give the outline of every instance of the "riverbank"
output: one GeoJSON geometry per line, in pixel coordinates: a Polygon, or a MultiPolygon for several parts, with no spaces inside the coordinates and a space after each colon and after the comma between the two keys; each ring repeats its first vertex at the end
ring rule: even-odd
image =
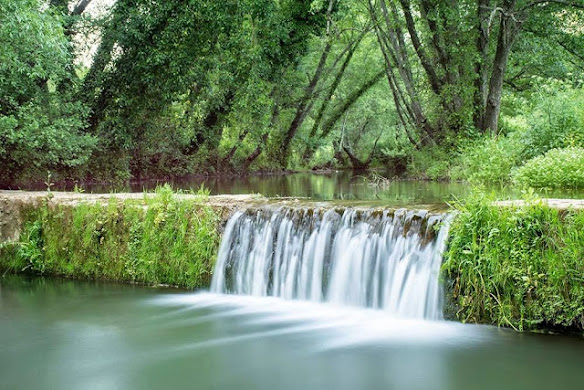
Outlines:
{"type": "Polygon", "coordinates": [[[103,195],[63,193],[0,192],[1,220],[0,240],[4,242],[0,248],[0,267],[5,272],[23,272],[86,279],[100,279],[132,283],[165,284],[190,288],[201,288],[209,285],[213,265],[219,243],[222,222],[236,205],[248,197],[216,197],[211,200],[203,194],[183,195],[175,194],[167,186],[152,194],[121,194],[103,195]]]}
{"type": "Polygon", "coordinates": [[[469,200],[458,207],[458,214],[451,227],[448,249],[445,254],[442,268],[446,281],[446,313],[449,318],[471,323],[483,323],[509,327],[522,331],[554,331],[584,334],[584,201],[546,200],[495,202],[480,197],[469,200]]]}

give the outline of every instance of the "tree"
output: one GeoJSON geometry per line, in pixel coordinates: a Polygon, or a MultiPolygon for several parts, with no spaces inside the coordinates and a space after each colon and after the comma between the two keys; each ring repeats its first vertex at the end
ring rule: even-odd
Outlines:
{"type": "Polygon", "coordinates": [[[67,75],[66,65],[71,61],[61,19],[48,10],[41,11],[41,1],[35,0],[14,1],[0,0],[0,41],[2,45],[0,52],[0,166],[0,180],[9,183],[29,177],[44,177],[47,170],[69,171],[86,163],[95,144],[94,138],[82,133],[85,114],[85,107],[73,101],[70,95],[57,93],[56,87],[67,75]]]}
{"type": "Polygon", "coordinates": [[[473,125],[482,132],[497,133],[501,102],[506,72],[513,47],[526,24],[536,28],[537,24],[531,21],[552,18],[582,17],[578,10],[584,8],[584,4],[578,1],[476,0],[445,2],[433,0],[368,0],[369,10],[375,25],[380,47],[385,56],[388,80],[404,125],[414,126],[425,137],[439,141],[448,130],[458,131],[473,125]],[[424,71],[426,81],[421,83],[413,76],[418,69],[424,71]],[[438,108],[443,111],[443,115],[429,115],[438,108]],[[430,92],[431,99],[424,97],[430,92]]]}
{"type": "Polygon", "coordinates": [[[292,0],[277,2],[270,0],[227,1],[220,4],[214,1],[183,1],[179,0],[141,4],[120,0],[116,4],[102,36],[101,44],[85,82],[85,100],[91,108],[90,131],[104,140],[103,150],[117,150],[129,157],[143,154],[136,150],[139,139],[144,138],[145,132],[154,131],[151,124],[168,115],[180,115],[187,128],[179,131],[189,132],[188,141],[182,149],[182,153],[192,155],[204,153],[215,170],[229,164],[238,149],[232,145],[227,149],[222,146],[225,130],[239,134],[231,138],[242,142],[249,134],[260,140],[265,139],[263,131],[269,123],[270,101],[271,91],[281,78],[285,70],[296,62],[306,50],[308,39],[324,22],[323,14],[313,11],[307,2],[292,0]],[[242,129],[229,121],[234,110],[247,117],[261,118],[257,131],[242,129]],[[176,110],[178,106],[184,107],[180,114],[176,110]]]}

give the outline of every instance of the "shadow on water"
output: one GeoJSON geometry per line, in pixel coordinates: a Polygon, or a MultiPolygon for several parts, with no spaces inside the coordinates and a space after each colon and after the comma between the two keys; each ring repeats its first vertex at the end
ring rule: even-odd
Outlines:
{"type": "Polygon", "coordinates": [[[173,388],[224,389],[519,389],[580,388],[584,377],[584,340],[575,338],[517,333],[488,326],[477,326],[438,321],[398,320],[379,310],[351,308],[266,297],[259,298],[202,293],[188,293],[113,284],[7,277],[0,279],[0,375],[2,388],[115,389],[173,388]]]}

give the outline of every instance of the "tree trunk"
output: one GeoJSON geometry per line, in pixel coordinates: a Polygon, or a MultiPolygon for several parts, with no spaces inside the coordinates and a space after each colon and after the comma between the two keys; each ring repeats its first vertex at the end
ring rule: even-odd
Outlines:
{"type": "Polygon", "coordinates": [[[247,171],[253,162],[259,157],[263,150],[263,148],[267,140],[269,133],[267,132],[261,137],[260,142],[256,148],[244,161],[242,165],[242,169],[243,171],[247,171]]]}
{"type": "Polygon", "coordinates": [[[239,146],[243,141],[246,137],[249,132],[249,129],[246,129],[240,134],[238,138],[238,142],[231,148],[229,152],[222,160],[222,165],[226,166],[229,165],[236,152],[237,151],[239,146]]]}
{"type": "Polygon", "coordinates": [[[71,13],[71,15],[76,16],[81,15],[85,10],[92,0],[80,0],[75,6],[71,13]]]}
{"type": "MultiPolygon", "coordinates": [[[[333,95],[341,81],[344,74],[355,52],[366,33],[368,29],[367,27],[355,41],[350,43],[345,59],[342,64],[326,94],[314,120],[313,126],[309,135],[309,139],[313,141],[317,134],[317,133],[326,111],[331,101],[333,95]]],[[[314,153],[315,149],[314,145],[308,144],[303,155],[303,160],[308,161],[314,153]]]]}
{"type": "Polygon", "coordinates": [[[316,86],[322,74],[329,53],[332,47],[332,43],[329,39],[326,44],[315,72],[306,89],[303,97],[297,107],[295,115],[287,130],[281,146],[281,161],[284,168],[286,164],[289,152],[289,148],[292,141],[307,115],[309,110],[307,109],[310,104],[316,86]]]}
{"type": "MultiPolygon", "coordinates": [[[[269,136],[269,131],[268,131],[262,135],[260,141],[258,145],[254,150],[244,161],[242,165],[242,170],[247,171],[253,162],[260,156],[267,141],[269,136]]],[[[270,128],[274,129],[278,121],[280,112],[280,107],[277,100],[275,101],[273,106],[271,119],[270,120],[270,128]]],[[[271,93],[274,94],[274,91],[271,93]]]]}
{"type": "MultiPolygon", "coordinates": [[[[435,130],[425,116],[416,88],[413,76],[412,69],[407,50],[405,38],[399,26],[398,19],[399,17],[398,12],[393,3],[390,3],[391,9],[391,14],[388,8],[385,0],[380,0],[381,11],[385,24],[385,32],[379,22],[377,16],[377,12],[372,4],[369,2],[369,11],[375,26],[379,43],[385,59],[388,77],[391,77],[394,67],[398,71],[401,80],[407,94],[408,101],[406,107],[417,129],[424,135],[423,139],[430,141],[434,138],[435,130]]],[[[403,94],[401,98],[405,101],[403,94]]]]}
{"type": "Polygon", "coordinates": [[[441,66],[444,73],[445,82],[448,82],[452,80],[451,72],[452,72],[449,59],[449,55],[445,47],[442,33],[447,31],[444,25],[439,25],[440,19],[435,15],[428,15],[436,5],[427,0],[421,0],[421,16],[427,23],[431,36],[432,46],[437,54],[438,64],[441,66]]]}
{"type": "Polygon", "coordinates": [[[487,98],[488,88],[488,66],[487,68],[489,45],[489,7],[491,0],[478,0],[477,5],[477,40],[476,45],[478,56],[475,66],[476,75],[475,84],[474,106],[473,119],[476,129],[483,129],[483,124],[487,98]]]}
{"type": "Polygon", "coordinates": [[[314,102],[312,101],[315,88],[320,79],[326,63],[329,54],[332,47],[332,39],[330,31],[330,19],[335,0],[329,0],[329,4],[326,15],[327,19],[327,40],[320,59],[314,74],[305,90],[304,96],[299,103],[295,115],[286,132],[280,148],[280,161],[283,168],[286,168],[287,163],[290,150],[290,144],[304,121],[314,102]]]}
{"type": "Polygon", "coordinates": [[[427,55],[420,41],[415,25],[411,10],[411,5],[409,0],[399,0],[403,10],[406,22],[406,26],[413,45],[423,67],[428,77],[431,87],[435,94],[439,95],[441,93],[442,83],[436,73],[433,65],[427,55]]]}
{"type": "Polygon", "coordinates": [[[505,1],[506,7],[502,12],[497,46],[486,104],[485,112],[482,130],[485,132],[489,131],[493,134],[497,134],[501,102],[503,82],[509,56],[513,42],[517,35],[519,28],[518,24],[514,19],[513,11],[514,11],[515,0],[505,1]]]}
{"type": "Polygon", "coordinates": [[[371,160],[366,161],[362,161],[347,148],[348,147],[342,146],[343,149],[349,158],[352,168],[356,170],[365,170],[369,167],[371,160]]]}
{"type": "Polygon", "coordinates": [[[385,74],[385,70],[382,70],[375,75],[364,84],[358,89],[352,92],[345,100],[343,104],[334,111],[331,115],[325,122],[322,127],[322,132],[319,138],[322,139],[328,136],[331,131],[338,120],[359,98],[379,81],[385,74]]]}
{"type": "Polygon", "coordinates": [[[316,134],[325,112],[327,108],[336,89],[340,83],[343,75],[349,64],[355,52],[363,38],[365,36],[366,30],[360,35],[355,42],[350,43],[351,46],[347,53],[347,55],[340,69],[337,73],[326,95],[323,100],[323,103],[320,108],[315,119],[313,126],[310,133],[310,138],[313,138],[316,134]]]}

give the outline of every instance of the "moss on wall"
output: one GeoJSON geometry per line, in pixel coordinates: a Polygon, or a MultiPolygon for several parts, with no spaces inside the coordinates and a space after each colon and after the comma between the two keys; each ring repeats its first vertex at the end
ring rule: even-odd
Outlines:
{"type": "Polygon", "coordinates": [[[520,330],[581,332],[584,328],[584,210],[558,210],[534,201],[522,207],[502,207],[493,205],[490,199],[478,197],[458,206],[459,213],[451,228],[448,248],[443,265],[443,272],[446,278],[448,315],[464,322],[487,323],[510,327],[520,330]]]}
{"type": "Polygon", "coordinates": [[[146,197],[142,200],[121,200],[113,197],[108,203],[81,203],[74,205],[53,204],[49,196],[37,205],[23,206],[19,213],[23,224],[18,242],[4,244],[0,250],[0,267],[6,271],[54,275],[90,279],[100,279],[151,284],[166,284],[190,288],[208,287],[220,239],[219,232],[221,221],[219,213],[205,203],[205,195],[177,198],[170,188],[159,188],[155,197],[146,197]]]}

